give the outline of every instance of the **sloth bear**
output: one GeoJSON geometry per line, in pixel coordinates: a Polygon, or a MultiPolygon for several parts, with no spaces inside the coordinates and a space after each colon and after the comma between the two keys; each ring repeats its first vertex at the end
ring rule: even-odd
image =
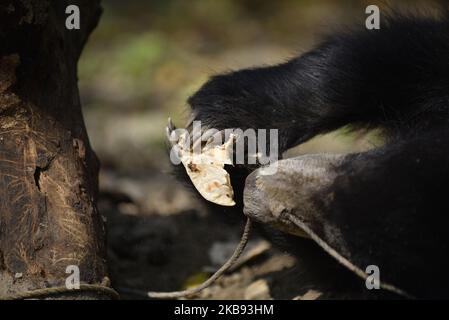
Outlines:
{"type": "MultiPolygon", "coordinates": [[[[188,100],[194,118],[207,128],[278,129],[280,153],[317,135],[346,126],[356,129],[379,128],[385,133],[386,144],[371,150],[344,155],[308,155],[280,161],[277,174],[263,176],[255,166],[238,165],[228,168],[235,193],[236,207],[214,207],[214,210],[235,211],[238,216],[245,214],[261,225],[266,234],[289,251],[308,261],[321,257],[316,243],[296,235],[286,215],[298,222],[326,252],[339,257],[339,262],[356,273],[364,272],[367,266],[378,266],[386,297],[449,298],[449,218],[449,13],[437,17],[398,15],[383,17],[380,30],[361,29],[342,32],[329,36],[311,51],[278,65],[246,69],[214,76],[188,100]]],[[[335,270],[341,267],[334,266],[324,272],[336,271],[334,278],[347,279],[335,270]]]]}

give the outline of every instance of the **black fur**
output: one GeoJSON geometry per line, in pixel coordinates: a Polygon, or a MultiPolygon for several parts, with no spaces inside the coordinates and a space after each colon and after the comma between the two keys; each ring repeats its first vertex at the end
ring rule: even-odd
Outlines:
{"type": "MultiPolygon", "coordinates": [[[[335,194],[334,201],[322,205],[324,214],[343,228],[343,232],[352,233],[353,242],[348,244],[354,252],[377,252],[371,256],[410,292],[423,297],[449,297],[449,277],[445,273],[449,266],[449,19],[446,14],[439,18],[399,16],[392,18],[383,18],[380,30],[368,30],[364,28],[331,36],[315,49],[286,63],[269,67],[247,69],[212,77],[202,88],[188,100],[196,119],[210,127],[219,129],[232,128],[277,128],[280,133],[280,149],[284,151],[317,135],[348,125],[358,128],[383,128],[389,140],[386,145],[376,150],[350,157],[339,170],[340,174],[329,191],[335,194]],[[384,247],[379,251],[372,245],[384,247]]],[[[232,168],[231,177],[236,193],[238,215],[242,215],[242,194],[245,178],[251,169],[243,166],[232,168]]],[[[291,248],[298,244],[290,237],[288,241],[291,248]]]]}

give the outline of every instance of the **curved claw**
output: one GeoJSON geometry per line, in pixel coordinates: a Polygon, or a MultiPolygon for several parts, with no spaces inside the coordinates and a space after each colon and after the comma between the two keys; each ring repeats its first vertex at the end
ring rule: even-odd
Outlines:
{"type": "Polygon", "coordinates": [[[193,145],[192,149],[195,150],[199,150],[196,148],[201,148],[201,147],[204,141],[205,143],[205,147],[209,147],[211,142],[215,140],[211,139],[216,136],[218,134],[223,134],[221,133],[225,131],[216,131],[208,129],[204,129],[202,133],[199,137],[196,137],[196,139],[193,143],[193,145]]]}
{"type": "Polygon", "coordinates": [[[166,137],[166,139],[171,146],[175,145],[177,142],[179,138],[180,137],[176,137],[175,129],[176,129],[170,117],[169,116],[167,125],[165,129],[166,137]]]}
{"type": "Polygon", "coordinates": [[[196,119],[194,118],[196,118],[194,113],[192,113],[189,117],[185,126],[185,128],[191,128],[192,125],[194,120],[196,119]]]}
{"type": "Polygon", "coordinates": [[[225,130],[221,130],[219,131],[214,133],[208,137],[207,138],[206,146],[210,146],[219,145],[223,144],[225,138],[226,138],[225,134],[225,130]]]}

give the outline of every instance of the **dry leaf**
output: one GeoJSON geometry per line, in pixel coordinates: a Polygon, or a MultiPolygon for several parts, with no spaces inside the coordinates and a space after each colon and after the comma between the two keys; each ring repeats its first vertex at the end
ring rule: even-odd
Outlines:
{"type": "Polygon", "coordinates": [[[228,172],[224,168],[224,164],[232,164],[232,147],[235,136],[231,134],[226,142],[221,145],[213,145],[209,142],[202,148],[201,153],[194,153],[185,143],[188,132],[181,135],[177,145],[179,149],[179,157],[187,172],[193,184],[198,191],[206,200],[224,206],[234,206],[233,194],[233,190],[228,172]]]}

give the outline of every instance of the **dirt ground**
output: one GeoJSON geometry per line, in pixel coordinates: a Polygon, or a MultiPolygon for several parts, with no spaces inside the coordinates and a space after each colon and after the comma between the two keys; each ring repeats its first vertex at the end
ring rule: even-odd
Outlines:
{"type": "MultiPolygon", "coordinates": [[[[111,276],[113,283],[124,299],[144,298],[145,296],[131,292],[135,290],[169,291],[183,289],[201,283],[231,255],[240,237],[243,227],[240,223],[229,223],[222,217],[205,212],[196,198],[170,177],[152,175],[150,179],[145,179],[140,176],[140,184],[128,176],[121,178],[105,172],[102,176],[103,183],[99,209],[107,219],[108,233],[108,251],[111,276]],[[134,194],[131,186],[138,186],[142,196],[134,194]],[[158,190],[153,202],[144,195],[153,193],[158,190]],[[164,206],[151,205],[164,201],[164,206]]],[[[273,298],[290,299],[300,295],[302,291],[280,290],[270,290],[269,285],[279,282],[289,284],[291,277],[291,273],[296,263],[295,259],[272,248],[271,244],[254,234],[248,247],[234,270],[230,272],[216,284],[202,292],[197,298],[216,299],[242,299],[273,298]]]]}
{"type": "MultiPolygon", "coordinates": [[[[101,193],[98,210],[106,217],[108,234],[108,255],[110,272],[112,283],[124,299],[145,299],[145,291],[171,291],[184,289],[200,284],[224,263],[232,253],[237,244],[243,229],[243,224],[207,211],[194,195],[171,177],[166,170],[155,171],[150,173],[120,175],[113,171],[103,170],[100,179],[101,193]]],[[[254,231],[248,246],[234,268],[213,285],[192,298],[197,299],[302,299],[306,300],[323,299],[378,298],[378,296],[368,294],[361,286],[363,282],[350,275],[322,253],[310,240],[303,240],[306,250],[296,258],[279,250],[254,231]]]]}

